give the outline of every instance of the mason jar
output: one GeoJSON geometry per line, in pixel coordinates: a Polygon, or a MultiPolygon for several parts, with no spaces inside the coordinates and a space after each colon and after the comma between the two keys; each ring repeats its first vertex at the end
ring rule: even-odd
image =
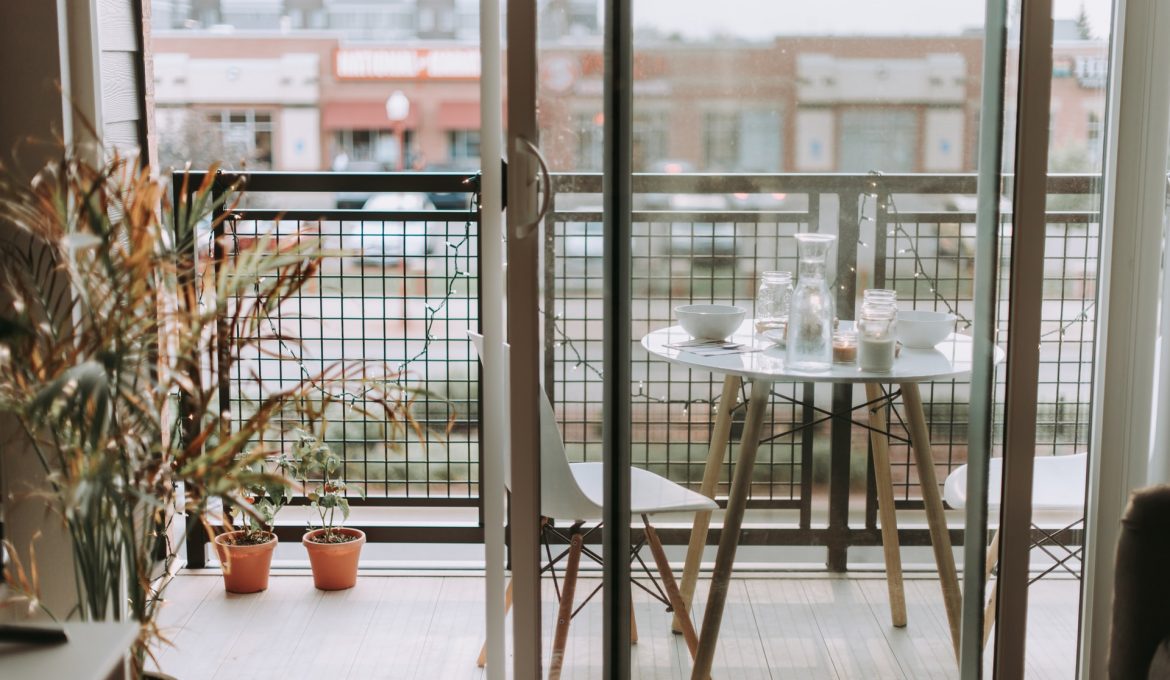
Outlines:
{"type": "Polygon", "coordinates": [[[876,295],[869,295],[870,291],[865,291],[861,308],[856,324],[857,334],[857,358],[860,369],[869,372],[883,373],[892,370],[895,357],[897,307],[895,298],[879,291],[876,295]]]}

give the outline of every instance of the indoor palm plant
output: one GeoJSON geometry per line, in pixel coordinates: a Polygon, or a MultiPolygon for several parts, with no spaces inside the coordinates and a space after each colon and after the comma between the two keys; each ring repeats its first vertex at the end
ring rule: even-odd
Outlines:
{"type": "MultiPolygon", "coordinates": [[[[213,193],[214,171],[199,187],[180,187],[177,206],[168,204],[169,187],[148,170],[117,156],[96,164],[79,155],[64,155],[29,182],[0,177],[0,343],[0,408],[16,417],[49,482],[43,492],[72,547],[78,601],[74,610],[54,615],[85,620],[134,620],[141,624],[135,667],[141,673],[152,642],[160,638],[155,618],[186,531],[211,530],[210,499],[241,517],[263,523],[267,518],[247,500],[248,490],[284,482],[279,471],[257,464],[278,452],[292,426],[314,428],[320,413],[305,411],[309,393],[326,393],[332,380],[346,381],[346,368],[334,366],[270,392],[257,385],[255,403],[234,418],[222,407],[217,375],[229,374],[241,353],[265,351],[265,343],[296,344],[296,339],[265,331],[264,320],[316,276],[323,254],[320,243],[307,236],[294,247],[269,248],[263,238],[254,247],[236,252],[196,242],[197,224],[214,214],[210,234],[225,232],[240,186],[213,193]]],[[[386,372],[377,388],[391,423],[408,422],[392,376],[386,372]]],[[[34,575],[7,581],[27,602],[36,603],[36,564],[13,565],[13,575],[34,575]]]]}

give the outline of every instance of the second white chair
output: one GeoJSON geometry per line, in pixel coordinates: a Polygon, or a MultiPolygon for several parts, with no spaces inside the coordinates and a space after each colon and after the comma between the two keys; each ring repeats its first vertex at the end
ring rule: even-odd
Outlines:
{"type": "MultiPolygon", "coordinates": [[[[1035,456],[1033,465],[1032,530],[1043,536],[1030,547],[1043,549],[1053,559],[1053,564],[1030,580],[1030,584],[1061,567],[1079,580],[1080,570],[1069,567],[1069,562],[1079,562],[1084,548],[1071,549],[1057,539],[1083,523],[1088,453],[1079,453],[1071,455],[1035,456]],[[1049,544],[1063,550],[1063,555],[1055,554],[1044,545],[1049,544]]],[[[955,509],[965,508],[967,499],[967,477],[968,465],[963,464],[950,473],[944,483],[944,498],[949,506],[955,509]]],[[[996,457],[989,460],[988,516],[998,519],[1002,498],[1003,458],[996,457]]],[[[991,587],[985,611],[984,642],[988,639],[995,618],[998,580],[991,587]]],[[[992,535],[986,559],[985,580],[990,580],[997,564],[999,549],[999,528],[992,535]]]]}

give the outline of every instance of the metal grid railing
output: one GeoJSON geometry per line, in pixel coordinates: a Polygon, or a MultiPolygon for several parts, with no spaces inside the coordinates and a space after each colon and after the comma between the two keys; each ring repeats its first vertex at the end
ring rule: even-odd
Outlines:
{"type": "MultiPolygon", "coordinates": [[[[674,305],[709,301],[752,308],[760,272],[796,269],[795,231],[818,230],[839,234],[839,258],[834,276],[840,317],[852,318],[854,298],[862,287],[896,287],[902,307],[951,310],[964,319],[973,313],[974,214],[957,206],[974,201],[974,176],[772,175],[762,176],[634,175],[635,200],[647,209],[635,211],[633,222],[634,320],[633,415],[634,463],[698,488],[721,378],[650,359],[636,341],[647,331],[674,323],[674,305]],[[676,204],[704,206],[685,210],[669,209],[676,204]]],[[[601,218],[599,205],[600,177],[593,175],[554,176],[556,207],[546,223],[546,375],[553,375],[553,392],[569,454],[578,460],[601,460],[601,218]]],[[[1087,448],[1098,228],[1094,213],[1065,211],[1049,213],[1038,441],[1041,453],[1072,453],[1087,448]]],[[[753,477],[751,507],[801,508],[803,526],[813,490],[828,483],[829,438],[806,432],[774,440],[766,431],[753,477]]],[[[939,479],[966,460],[968,382],[956,381],[923,386],[939,479]]],[[[809,404],[828,406],[830,391],[778,384],[776,392],[795,401],[772,399],[772,432],[786,431],[803,420],[809,404]]],[[[900,505],[918,506],[921,498],[906,444],[890,443],[900,505]]],[[[1055,194],[1087,195],[1092,189],[1089,177],[1054,177],[1049,188],[1055,194]]],[[[849,458],[856,491],[864,481],[866,459],[857,455],[849,458]]],[[[854,427],[852,451],[865,451],[869,443],[865,432],[854,427]]],[[[729,461],[716,494],[725,496],[730,473],[729,461]]],[[[1010,234],[1000,246],[1007,254],[1010,234]]],[[[1008,287],[999,286],[1005,302],[1008,287]]]]}
{"type": "MultiPolygon", "coordinates": [[[[478,327],[478,214],[464,211],[243,210],[224,223],[239,237],[232,246],[254,247],[256,233],[275,231],[274,247],[301,236],[319,237],[327,252],[320,275],[294,302],[273,312],[272,324],[299,340],[295,353],[278,346],[269,355],[244,357],[228,380],[225,405],[238,418],[258,395],[252,385],[274,388],[336,360],[388,365],[421,390],[411,407],[426,435],[388,438],[388,423],[370,417],[359,392],[343,400],[324,438],[344,457],[346,479],[365,487],[371,505],[477,505],[479,498],[479,369],[464,330],[478,327]]],[[[841,318],[850,318],[859,288],[895,287],[905,307],[949,309],[964,317],[972,314],[974,213],[960,208],[974,197],[975,177],[900,175],[635,175],[633,229],[634,343],[649,330],[674,323],[673,306],[693,302],[732,303],[752,309],[760,272],[796,269],[795,232],[819,229],[840,235],[834,279],[841,318]]],[[[572,460],[601,460],[602,247],[599,175],[554,175],[555,210],[546,219],[544,323],[544,371],[572,460]]],[[[1094,213],[1051,210],[1048,221],[1038,442],[1045,453],[1070,454],[1087,446],[1098,231],[1094,213]]],[[[635,343],[632,372],[634,464],[698,488],[721,387],[721,378],[653,360],[635,343]]],[[[827,407],[832,395],[827,387],[777,383],[751,489],[751,507],[800,510],[801,527],[808,530],[814,493],[830,484],[830,423],[779,438],[774,435],[813,420],[811,405],[827,407]]],[[[250,193],[282,192],[281,202],[298,192],[469,192],[465,176],[437,174],[251,173],[248,177],[250,193]]],[[[923,386],[939,478],[966,460],[967,383],[961,381],[923,386]]],[[[919,495],[906,447],[890,441],[900,505],[917,505],[919,495]]],[[[854,494],[869,488],[868,515],[875,506],[867,478],[866,433],[853,427],[849,464],[854,494]]],[[[1085,197],[1092,189],[1090,177],[1054,177],[1050,192],[1085,197]]],[[[728,461],[716,495],[725,496],[732,469],[728,461]]],[[[733,412],[733,440],[742,430],[743,408],[733,412]]],[[[238,176],[224,175],[225,188],[238,176]]]]}
{"type": "MultiPolygon", "coordinates": [[[[1037,398],[1037,455],[1062,455],[1088,450],[1099,230],[1096,213],[1084,211],[1049,211],[1047,218],[1040,374],[1037,398]]],[[[956,312],[963,321],[973,313],[975,215],[971,212],[896,211],[898,198],[883,194],[887,209],[875,206],[878,228],[885,237],[885,264],[876,283],[897,290],[903,306],[956,312]]],[[[939,479],[966,461],[968,381],[949,381],[922,385],[939,479]]],[[[908,445],[891,440],[890,452],[896,495],[902,502],[921,498],[908,445]]],[[[1011,234],[1010,215],[1004,215],[1005,224],[999,248],[1001,259],[1000,303],[1006,304],[1011,234]]],[[[1087,194],[1092,188],[1087,177],[1054,178],[1052,193],[1087,194]]],[[[993,425],[993,442],[997,456],[1002,453],[1003,402],[997,399],[993,425]]],[[[1005,376],[1003,369],[997,371],[996,394],[1002,394],[1005,376]]],[[[998,329],[1001,345],[1006,340],[1007,326],[998,329]]]]}
{"type": "MultiPolygon", "coordinates": [[[[479,496],[478,391],[479,367],[465,330],[478,328],[478,215],[477,211],[396,210],[281,210],[238,208],[223,223],[228,258],[257,246],[278,249],[309,241],[321,247],[320,273],[295,297],[269,312],[257,334],[270,338],[249,354],[239,356],[231,375],[219,376],[228,409],[237,423],[263,396],[338,365],[350,366],[346,380],[319,387],[316,394],[328,425],[318,434],[343,460],[343,480],[360,488],[365,496],[350,502],[369,505],[477,505],[479,496]],[[398,426],[377,402],[379,395],[365,379],[402,388],[415,426],[398,426]]],[[[318,186],[301,175],[251,173],[245,184],[249,191],[315,191],[318,186]]],[[[419,192],[418,176],[399,180],[381,174],[375,188],[381,192],[419,192]]],[[[464,176],[450,175],[429,190],[471,192],[464,176]]],[[[225,175],[219,182],[227,188],[233,178],[225,175]]],[[[201,240],[208,248],[214,235],[209,233],[201,240]]]]}

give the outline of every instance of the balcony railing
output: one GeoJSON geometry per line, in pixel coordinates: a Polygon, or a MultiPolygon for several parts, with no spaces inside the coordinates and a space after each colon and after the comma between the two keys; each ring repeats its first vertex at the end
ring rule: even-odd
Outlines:
{"type": "MultiPolygon", "coordinates": [[[[238,415],[257,396],[253,374],[267,389],[335,360],[387,362],[402,369],[402,380],[424,388],[412,409],[425,434],[388,439],[388,423],[370,419],[356,394],[335,414],[325,440],[346,459],[346,479],[366,487],[366,504],[381,506],[479,506],[479,369],[464,330],[478,327],[478,222],[475,178],[457,174],[251,173],[218,177],[222,191],[243,176],[254,207],[237,209],[224,224],[234,246],[248,247],[248,236],[275,229],[278,239],[313,232],[330,250],[319,278],[291,306],[273,311],[272,324],[301,339],[294,355],[286,346],[275,356],[244,357],[233,376],[222,376],[226,406],[238,415]],[[430,196],[438,203],[468,197],[459,209],[437,210],[387,198],[392,209],[368,211],[300,207],[336,193],[430,196]]],[[[968,175],[874,175],[635,175],[633,337],[673,322],[673,306],[693,302],[731,302],[751,309],[761,271],[796,268],[794,232],[814,229],[839,234],[834,278],[839,318],[851,318],[858,288],[895,288],[904,307],[950,310],[964,321],[972,315],[975,176],[968,175]]],[[[602,254],[601,175],[554,174],[555,207],[545,222],[544,370],[570,456],[575,460],[601,460],[602,254]]],[[[1092,200],[1094,176],[1052,176],[1047,231],[1038,441],[1040,454],[1069,454],[1087,448],[1099,226],[1092,200]]],[[[796,511],[790,527],[747,532],[746,543],[825,545],[841,559],[847,546],[880,543],[865,431],[837,418],[792,436],[763,438],[752,488],[751,507],[796,511]],[[814,499],[828,493],[830,524],[814,525],[814,499]],[[850,499],[865,507],[864,527],[848,526],[850,499]]],[[[634,463],[698,488],[719,388],[716,377],[655,361],[634,346],[634,463]]],[[[966,461],[967,382],[938,382],[924,389],[939,477],[966,461]]],[[[777,383],[769,415],[776,433],[821,419],[819,410],[855,403],[850,388],[777,383]]],[[[368,527],[372,540],[481,540],[478,529],[368,527]]],[[[891,449],[900,506],[918,506],[920,497],[905,438],[896,429],[891,449]]],[[[1002,272],[1007,272],[1010,230],[1006,216],[1000,246],[1002,272]]],[[[925,540],[924,530],[903,529],[908,544],[925,540]]],[[[685,541],[685,530],[667,531],[666,538],[685,541]]],[[[733,436],[738,436],[743,413],[736,412],[733,436]]],[[[725,496],[729,468],[716,495],[725,496]]]]}

